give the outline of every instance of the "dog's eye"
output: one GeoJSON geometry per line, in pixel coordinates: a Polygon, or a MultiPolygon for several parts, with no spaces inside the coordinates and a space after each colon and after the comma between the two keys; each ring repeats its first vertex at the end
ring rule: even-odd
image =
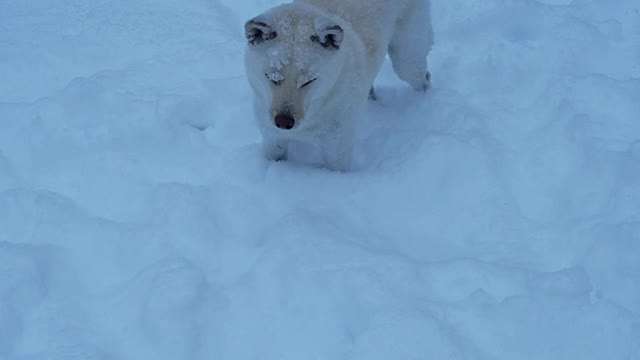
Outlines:
{"type": "Polygon", "coordinates": [[[303,88],[309,85],[318,79],[316,78],[314,78],[306,82],[301,85],[300,84],[300,88],[303,88]]]}
{"type": "Polygon", "coordinates": [[[266,73],[265,74],[266,78],[272,83],[277,86],[282,84],[282,79],[275,80],[273,77],[266,73]]]}

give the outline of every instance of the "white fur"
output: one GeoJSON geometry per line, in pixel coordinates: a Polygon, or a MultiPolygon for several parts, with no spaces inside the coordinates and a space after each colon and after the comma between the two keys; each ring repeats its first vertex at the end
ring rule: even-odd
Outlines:
{"type": "Polygon", "coordinates": [[[345,172],[351,165],[354,122],[369,95],[369,91],[387,53],[390,57],[396,74],[417,90],[426,91],[430,85],[426,59],[433,42],[429,0],[298,0],[271,9],[247,23],[249,44],[246,51],[245,62],[249,82],[254,92],[254,108],[257,121],[263,136],[263,144],[266,157],[273,160],[287,159],[288,143],[292,140],[314,143],[320,147],[326,168],[345,172]],[[277,128],[274,123],[275,116],[284,112],[296,119],[294,128],[287,130],[277,128]],[[314,78],[318,79],[303,88],[299,87],[314,78]]]}

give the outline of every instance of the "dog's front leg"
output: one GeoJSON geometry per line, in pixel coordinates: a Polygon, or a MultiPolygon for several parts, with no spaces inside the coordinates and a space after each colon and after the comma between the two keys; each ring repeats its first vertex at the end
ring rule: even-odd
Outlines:
{"type": "Polygon", "coordinates": [[[353,140],[351,131],[347,131],[341,135],[325,140],[321,147],[326,168],[333,171],[344,172],[351,170],[353,154],[353,140]]]}
{"type": "Polygon", "coordinates": [[[263,135],[263,148],[264,154],[266,159],[273,161],[283,161],[287,160],[288,150],[288,143],[286,140],[269,136],[263,135]]]}

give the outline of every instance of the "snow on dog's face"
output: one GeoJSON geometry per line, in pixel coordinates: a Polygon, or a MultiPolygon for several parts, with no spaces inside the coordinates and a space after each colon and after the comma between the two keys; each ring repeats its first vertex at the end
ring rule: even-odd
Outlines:
{"type": "Polygon", "coordinates": [[[336,82],[340,64],[339,58],[343,37],[343,28],[327,19],[284,4],[246,22],[245,27],[245,34],[248,44],[245,60],[249,81],[259,99],[269,109],[266,120],[278,128],[285,130],[314,127],[314,124],[305,123],[305,118],[311,118],[310,113],[321,111],[324,101],[336,82]]]}

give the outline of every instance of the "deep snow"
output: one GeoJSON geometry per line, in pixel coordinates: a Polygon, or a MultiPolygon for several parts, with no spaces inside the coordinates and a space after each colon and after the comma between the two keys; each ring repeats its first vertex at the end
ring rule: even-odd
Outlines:
{"type": "Polygon", "coordinates": [[[619,360],[640,359],[640,4],[635,0],[432,0],[436,43],[430,59],[434,87],[426,97],[415,93],[395,78],[387,61],[377,83],[380,102],[369,104],[358,135],[358,172],[339,174],[300,164],[266,162],[262,158],[242,62],[244,20],[277,3],[273,0],[100,0],[54,1],[0,1],[0,360],[66,359],[103,360],[129,359],[314,360],[326,359],[619,360]]]}

